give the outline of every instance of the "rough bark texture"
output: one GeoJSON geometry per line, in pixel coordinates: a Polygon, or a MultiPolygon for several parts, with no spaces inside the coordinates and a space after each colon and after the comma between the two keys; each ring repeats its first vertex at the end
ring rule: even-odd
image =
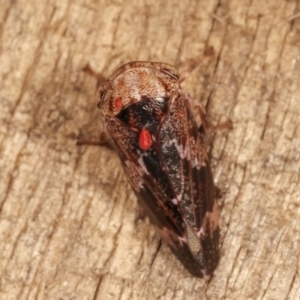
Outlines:
{"type": "Polygon", "coordinates": [[[63,0],[43,1],[2,1],[0,5],[0,205],[0,299],[237,299],[299,299],[300,289],[300,190],[299,186],[300,150],[300,2],[296,0],[247,0],[117,1],[67,1],[63,0]],[[217,184],[223,191],[221,219],[222,240],[221,261],[211,281],[193,278],[159,240],[149,222],[137,219],[137,203],[123,172],[115,152],[105,147],[76,147],[76,140],[81,130],[86,128],[98,130],[100,120],[96,105],[95,80],[81,71],[87,62],[106,76],[123,63],[134,60],[147,60],[168,62],[180,68],[189,60],[201,58],[208,47],[213,47],[215,54],[196,69],[183,85],[196,101],[206,106],[213,123],[217,124],[231,118],[234,128],[230,131],[220,131],[212,136],[212,164],[217,184]]]}

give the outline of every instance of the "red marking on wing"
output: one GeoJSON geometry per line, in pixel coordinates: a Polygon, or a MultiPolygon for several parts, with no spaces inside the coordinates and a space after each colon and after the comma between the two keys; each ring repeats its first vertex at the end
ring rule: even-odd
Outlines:
{"type": "Polygon", "coordinates": [[[152,143],[151,136],[150,132],[145,128],[142,128],[139,138],[139,142],[140,148],[144,150],[148,150],[151,146],[152,143]]]}

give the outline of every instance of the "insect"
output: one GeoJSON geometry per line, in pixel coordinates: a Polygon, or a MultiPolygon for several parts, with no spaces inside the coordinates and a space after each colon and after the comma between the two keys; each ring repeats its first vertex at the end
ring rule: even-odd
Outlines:
{"type": "Polygon", "coordinates": [[[189,95],[183,92],[180,85],[181,80],[178,71],[172,66],[164,63],[135,61],[126,64],[117,69],[99,89],[100,98],[98,106],[101,110],[105,127],[114,142],[124,169],[140,204],[161,238],[166,242],[172,251],[190,273],[197,277],[213,274],[219,260],[219,211],[215,187],[205,145],[191,112],[189,95]]]}

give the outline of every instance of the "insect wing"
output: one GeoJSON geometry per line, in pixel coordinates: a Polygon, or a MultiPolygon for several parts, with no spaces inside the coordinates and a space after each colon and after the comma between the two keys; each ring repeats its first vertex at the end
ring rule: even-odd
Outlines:
{"type": "MultiPolygon", "coordinates": [[[[218,246],[219,232],[217,221],[218,213],[215,198],[214,186],[211,172],[206,153],[205,147],[191,113],[185,95],[180,92],[175,92],[166,100],[167,106],[163,109],[164,115],[160,120],[156,115],[144,118],[148,127],[152,129],[153,142],[150,148],[146,150],[141,149],[139,142],[140,129],[128,126],[129,117],[123,112],[118,117],[110,119],[107,123],[107,128],[115,142],[124,168],[140,203],[157,231],[173,252],[184,265],[194,276],[203,277],[203,273],[211,274],[217,265],[219,254],[218,246]]],[[[156,100],[149,97],[144,97],[141,103],[133,104],[130,109],[139,116],[150,110],[148,106],[154,105],[156,100]]]]}
{"type": "MultiPolygon", "coordinates": [[[[219,259],[219,229],[218,224],[219,212],[217,202],[215,198],[215,189],[212,175],[204,143],[199,132],[188,104],[188,100],[186,95],[179,93],[170,104],[169,109],[159,133],[159,141],[163,163],[168,169],[167,173],[169,178],[170,184],[175,192],[177,198],[172,200],[177,204],[184,225],[184,229],[181,236],[179,237],[180,245],[173,251],[191,273],[201,277],[200,273],[211,274],[215,269],[219,259]],[[187,246],[190,251],[185,251],[187,246]],[[193,255],[191,259],[189,252],[193,255]]],[[[173,222],[179,222],[175,218],[173,222]]]]}

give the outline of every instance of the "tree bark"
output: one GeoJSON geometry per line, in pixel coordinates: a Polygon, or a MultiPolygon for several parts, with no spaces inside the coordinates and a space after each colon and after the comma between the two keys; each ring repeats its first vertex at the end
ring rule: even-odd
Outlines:
{"type": "Polygon", "coordinates": [[[298,299],[300,292],[299,260],[300,248],[299,170],[300,165],[300,5],[298,1],[214,1],[209,0],[155,1],[64,1],[20,1],[1,2],[0,21],[1,42],[0,55],[0,238],[0,299],[298,299]],[[87,63],[107,77],[121,64],[135,60],[162,61],[183,69],[191,58],[203,61],[182,85],[195,101],[205,106],[212,122],[217,125],[231,118],[233,130],[218,131],[210,136],[212,164],[216,183],[222,191],[221,208],[221,260],[212,278],[196,279],[188,273],[156,235],[148,221],[137,218],[138,205],[115,152],[107,147],[76,146],[77,136],[86,131],[96,134],[100,131],[101,119],[97,107],[95,79],[81,71],[87,63]],[[203,52],[212,47],[215,53],[207,59],[203,52]]]}

